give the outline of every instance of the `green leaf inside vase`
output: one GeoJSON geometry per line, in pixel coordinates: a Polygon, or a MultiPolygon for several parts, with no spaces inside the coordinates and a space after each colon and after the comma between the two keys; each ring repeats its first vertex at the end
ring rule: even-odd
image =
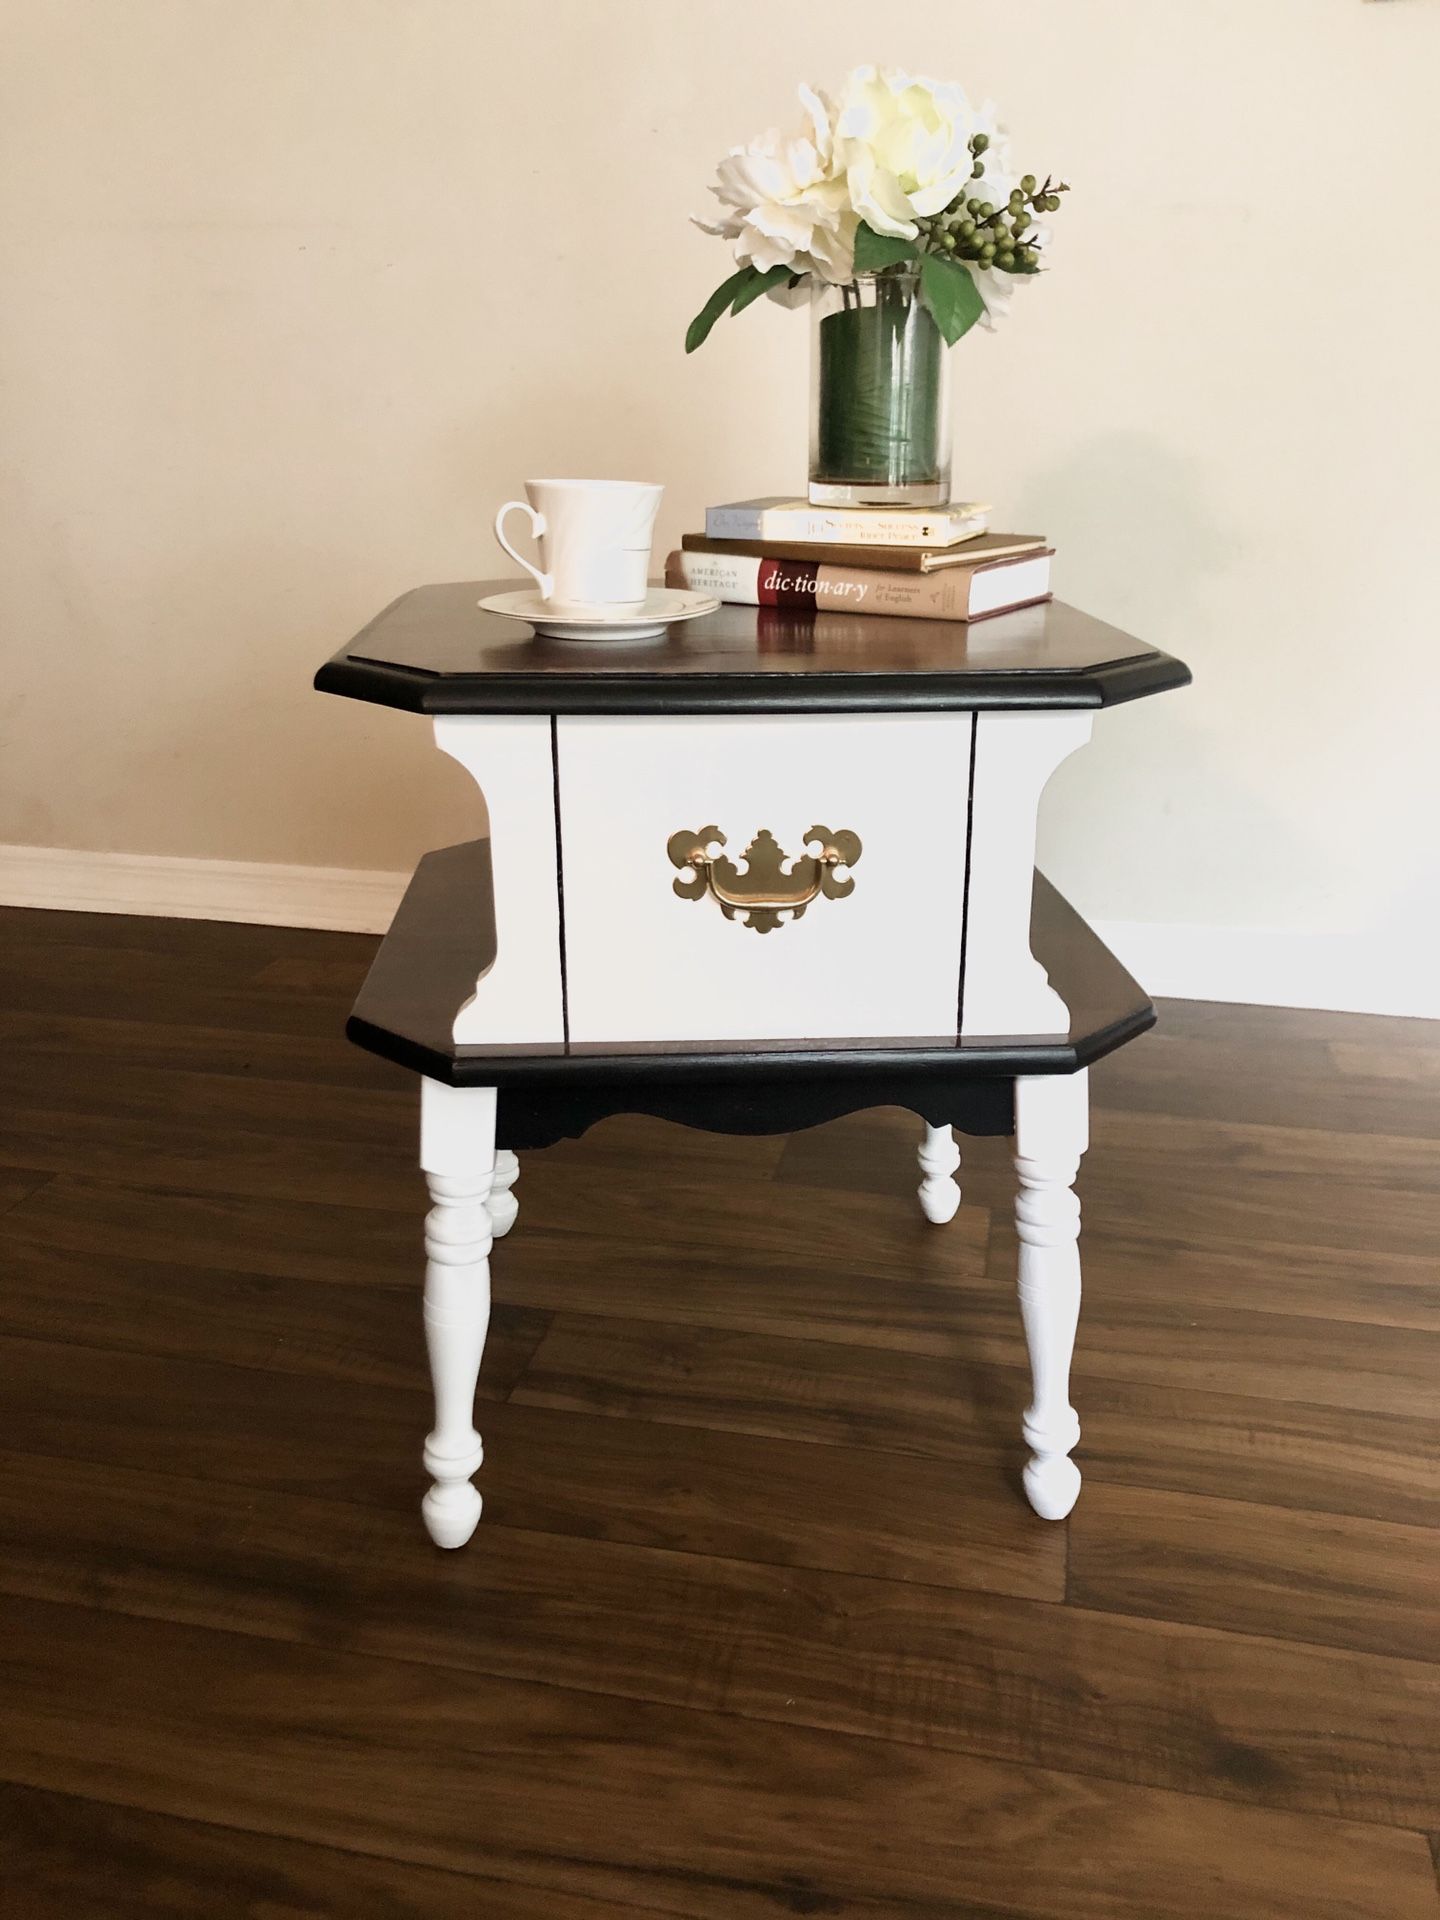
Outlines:
{"type": "Polygon", "coordinates": [[[935,319],[919,299],[914,274],[877,278],[873,283],[874,304],[851,304],[822,318],[819,325],[819,398],[817,412],[817,481],[910,486],[940,479],[943,424],[939,417],[940,376],[945,345],[935,319]]]}

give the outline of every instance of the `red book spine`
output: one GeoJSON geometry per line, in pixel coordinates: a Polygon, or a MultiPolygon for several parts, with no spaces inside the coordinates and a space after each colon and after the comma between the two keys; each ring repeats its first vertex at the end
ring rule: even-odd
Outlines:
{"type": "Polygon", "coordinates": [[[819,577],[814,564],[767,558],[761,558],[758,576],[758,604],[765,606],[779,606],[814,608],[818,602],[819,577]]]}

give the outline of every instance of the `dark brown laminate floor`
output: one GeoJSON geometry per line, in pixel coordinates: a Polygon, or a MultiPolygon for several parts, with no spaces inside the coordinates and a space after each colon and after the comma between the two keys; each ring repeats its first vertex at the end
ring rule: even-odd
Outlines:
{"type": "Polygon", "coordinates": [[[1076,1370],[1086,1491],[1067,1526],[1036,1521],[1017,1493],[1024,1380],[1003,1142],[967,1143],[966,1206],[948,1229],[926,1227],[914,1202],[916,1121],[880,1112],[785,1140],[723,1140],[627,1119],[522,1162],[520,1225],[495,1253],[496,1317],[482,1380],[485,1520],[467,1551],[431,1549],[415,1515],[428,1402],[418,1325],[423,1189],[414,1170],[415,1089],[407,1076],[347,1047],[340,1028],[374,942],[311,932],[4,911],[0,917],[0,1905],[6,1920],[179,1916],[759,1920],[794,1914],[871,1920],[1440,1920],[1430,1841],[1440,1825],[1440,1025],[1175,1003],[1157,1031],[1094,1071],[1095,1142],[1084,1171],[1086,1298],[1076,1370]]]}

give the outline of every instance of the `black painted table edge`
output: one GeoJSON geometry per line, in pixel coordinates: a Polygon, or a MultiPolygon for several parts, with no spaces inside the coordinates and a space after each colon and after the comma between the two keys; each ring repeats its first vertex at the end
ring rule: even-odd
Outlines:
{"type": "Polygon", "coordinates": [[[1002,1038],[892,1046],[846,1047],[831,1043],[765,1052],[661,1049],[649,1053],[566,1050],[558,1043],[552,1051],[445,1053],[353,1014],[346,1023],[346,1036],[353,1044],[443,1083],[459,1087],[554,1087],[565,1086],[654,1087],[683,1081],[694,1089],[774,1086],[799,1079],[818,1084],[896,1076],[916,1084],[1077,1072],[1154,1026],[1156,1011],[1148,1000],[1120,1019],[1077,1038],[1002,1038]]]}
{"type": "Polygon", "coordinates": [[[1014,1087],[1020,1076],[1073,1073],[1155,1025],[1155,1009],[1151,1006],[1074,1046],[1010,1042],[943,1049],[749,1056],[686,1055],[565,1057],[500,1063],[494,1058],[449,1060],[352,1017],[346,1033],[353,1042],[452,1086],[497,1086],[496,1144],[513,1151],[529,1151],[581,1136],[590,1126],[617,1114],[641,1114],[708,1132],[750,1135],[788,1134],[878,1107],[910,1110],[933,1126],[949,1126],[973,1136],[1007,1136],[1014,1132],[1014,1087]]]}
{"type": "Polygon", "coordinates": [[[313,684],[317,690],[425,715],[533,713],[553,714],[682,715],[771,712],[795,713],[1101,709],[1191,684],[1191,669],[1174,657],[1155,650],[1084,668],[861,673],[653,674],[633,670],[624,674],[437,674],[362,658],[344,648],[319,668],[313,684]]]}

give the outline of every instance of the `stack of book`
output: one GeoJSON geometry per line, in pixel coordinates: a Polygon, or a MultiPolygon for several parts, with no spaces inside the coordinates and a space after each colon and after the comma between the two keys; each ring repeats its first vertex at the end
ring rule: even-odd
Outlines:
{"type": "Polygon", "coordinates": [[[666,562],[666,585],[709,593],[722,600],[754,605],[835,610],[969,622],[1050,599],[1051,549],[1040,536],[988,532],[988,507],[971,502],[935,508],[823,508],[776,496],[708,508],[704,534],[687,534],[666,562]]]}

